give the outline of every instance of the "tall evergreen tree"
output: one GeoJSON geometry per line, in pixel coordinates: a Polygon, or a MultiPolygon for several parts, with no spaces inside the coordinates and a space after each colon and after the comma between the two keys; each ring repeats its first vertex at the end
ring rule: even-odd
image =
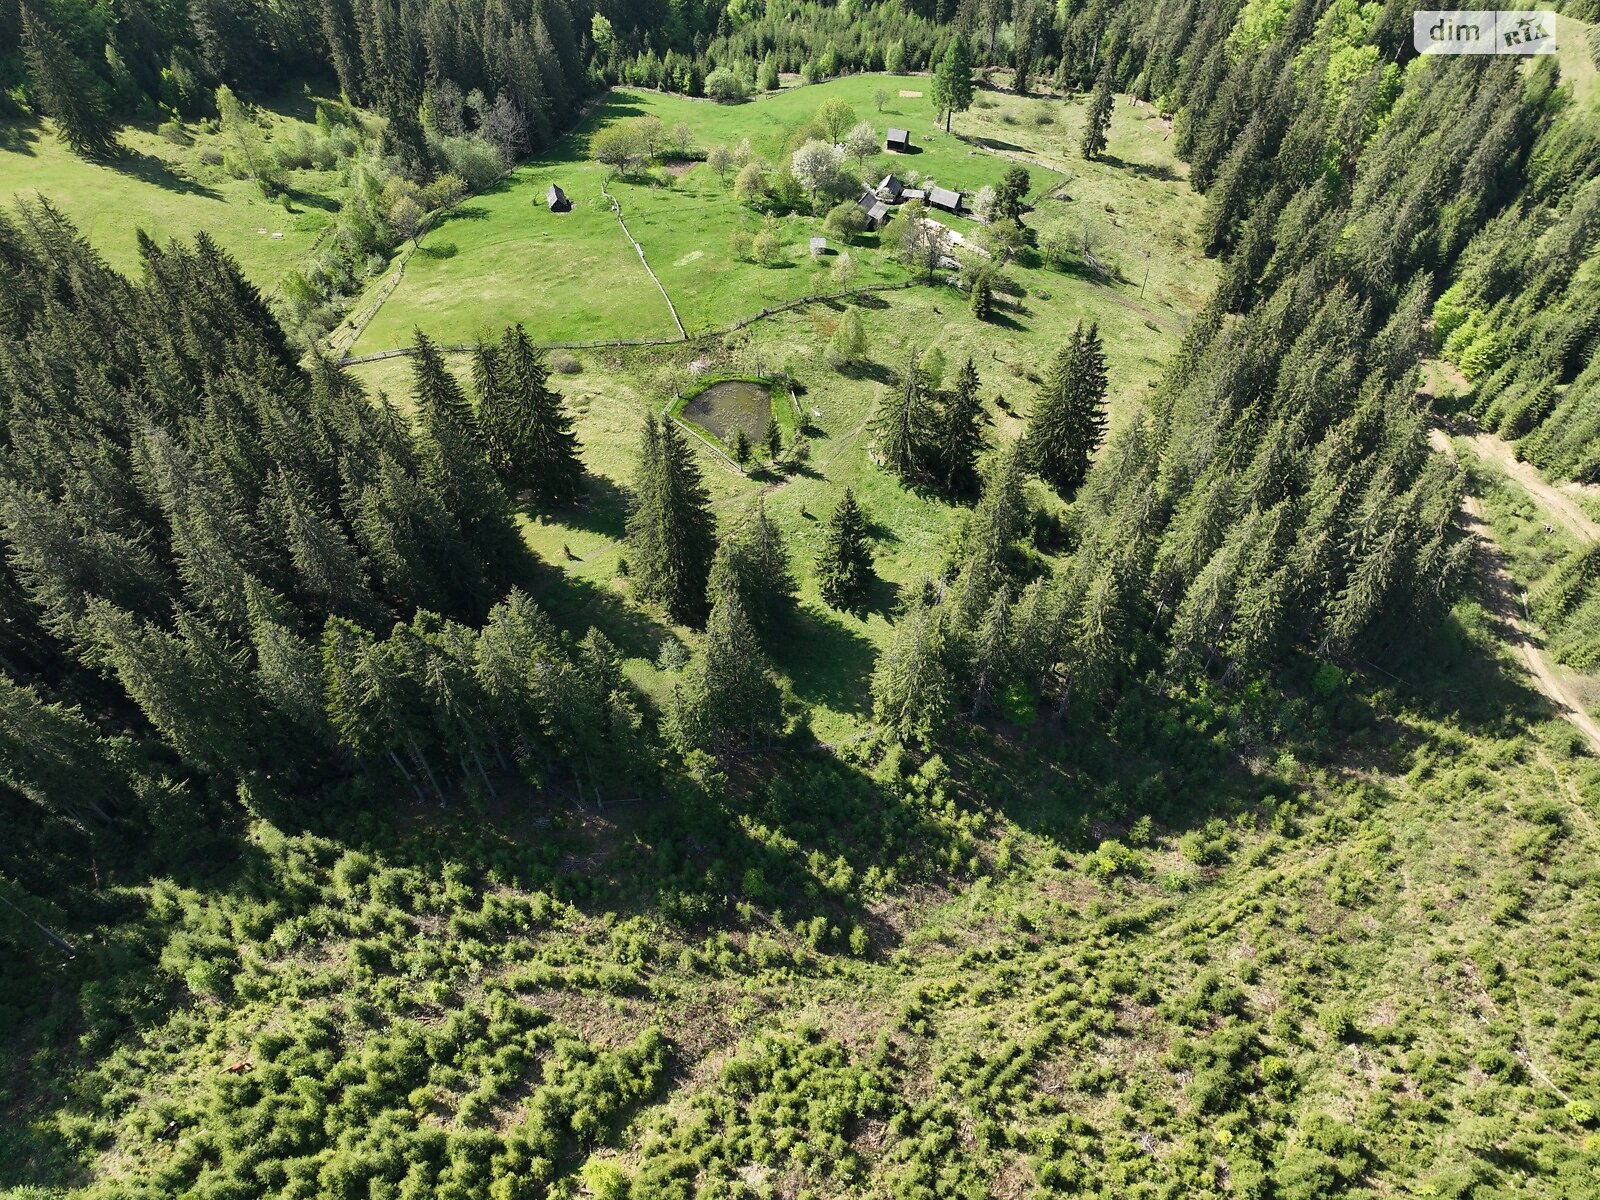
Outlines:
{"type": "Polygon", "coordinates": [[[942,734],[950,719],[956,699],[949,659],[945,609],[931,583],[919,588],[894,624],[890,642],[878,658],[872,681],[875,721],[892,736],[902,741],[932,743],[942,734]]]}
{"type": "Polygon", "coordinates": [[[1107,137],[1112,118],[1113,100],[1109,61],[1099,72],[1087,111],[1081,149],[1084,159],[1097,160],[1104,152],[1107,146],[1107,137]]]}
{"type": "Polygon", "coordinates": [[[795,590],[795,583],[779,530],[766,513],[763,498],[758,495],[755,505],[739,526],[722,539],[713,561],[709,578],[709,592],[713,603],[722,595],[732,592],[739,596],[744,611],[761,638],[768,641],[781,629],[795,590]]]}
{"type": "Polygon", "coordinates": [[[706,491],[686,440],[671,419],[661,423],[652,415],[646,418],[627,529],[631,574],[636,594],[642,599],[659,603],[676,622],[699,623],[707,612],[707,580],[715,548],[714,520],[706,491]]]}
{"type": "Polygon", "coordinates": [[[76,154],[89,158],[104,157],[115,150],[115,128],[98,79],[88,67],[76,57],[68,43],[46,21],[44,15],[30,3],[21,4],[22,46],[31,84],[42,108],[57,120],[63,137],[76,154]]]}
{"type": "Polygon", "coordinates": [[[977,460],[983,444],[983,426],[989,422],[978,395],[978,375],[970,354],[957,375],[954,390],[940,410],[936,441],[938,463],[945,489],[952,495],[963,496],[972,494],[978,483],[977,460]]]}
{"type": "Polygon", "coordinates": [[[781,712],[780,697],[757,638],[735,589],[720,593],[712,609],[702,642],[674,687],[667,714],[668,732],[681,749],[727,750],[771,740],[778,731],[781,712]]]}
{"type": "Polygon", "coordinates": [[[930,91],[930,99],[938,116],[943,119],[948,134],[953,113],[967,111],[971,106],[974,94],[972,54],[964,36],[958,31],[935,70],[930,91]]]}
{"type": "Polygon", "coordinates": [[[816,567],[822,599],[831,607],[845,611],[858,612],[865,607],[875,580],[865,518],[851,489],[847,487],[827,526],[823,547],[818,557],[816,567]]]}
{"type": "Polygon", "coordinates": [[[921,475],[927,459],[929,388],[922,366],[919,349],[913,347],[908,352],[907,361],[895,389],[885,398],[883,410],[874,421],[877,453],[884,466],[908,482],[921,475]]]}
{"type": "Polygon", "coordinates": [[[496,348],[481,347],[474,358],[474,377],[479,397],[478,420],[488,462],[512,492],[529,491],[538,504],[569,504],[579,493],[583,473],[572,423],[559,395],[549,386],[549,366],[543,351],[536,347],[520,323],[506,330],[496,348]]]}
{"type": "Polygon", "coordinates": [[[1080,323],[1071,340],[1058,354],[1045,379],[1027,426],[1026,443],[1031,469],[1069,500],[1075,494],[1087,476],[1090,460],[1104,432],[1107,382],[1103,350],[1096,324],[1085,331],[1080,323]]]}

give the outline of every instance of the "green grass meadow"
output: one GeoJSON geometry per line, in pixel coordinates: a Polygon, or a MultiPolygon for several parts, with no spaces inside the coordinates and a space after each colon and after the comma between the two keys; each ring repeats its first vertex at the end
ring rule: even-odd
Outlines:
{"type": "MultiPolygon", "coordinates": [[[[1216,275],[1189,235],[1201,209],[1166,141],[1166,126],[1143,107],[1118,107],[1107,160],[1087,165],[1078,154],[1083,104],[985,91],[949,134],[937,128],[925,96],[926,78],[861,75],[780,91],[734,106],[653,92],[617,90],[549,157],[522,166],[492,193],[474,198],[428,232],[395,289],[351,349],[357,355],[405,345],[416,326],[445,343],[471,340],[482,330],[521,321],[543,342],[665,337],[675,329],[664,302],[641,268],[600,192],[608,171],[587,158],[588,137],[607,122],[649,113],[669,128],[686,123],[699,150],[749,139],[755,155],[778,164],[825,99],[840,97],[881,130],[900,123],[911,129],[915,153],[869,159],[863,174],[873,181],[891,170],[973,193],[998,181],[1016,157],[1026,158],[1038,204],[1031,225],[1087,230],[1097,251],[1123,278],[1077,306],[1087,313],[1112,305],[1112,292],[1176,329],[1207,295],[1216,275]],[[549,214],[543,196],[553,181],[575,202],[570,214],[549,214]],[[892,97],[879,112],[873,95],[881,89],[892,97]]],[[[730,185],[703,163],[610,182],[628,225],[691,333],[719,328],[785,301],[834,289],[827,274],[834,254],[813,261],[806,242],[823,231],[821,217],[791,216],[779,221],[786,261],[771,266],[738,260],[729,242],[734,229],[756,232],[763,218],[734,199],[730,185]]],[[[844,248],[858,266],[856,285],[901,282],[909,276],[872,234],[844,248]]],[[[1096,292],[1095,282],[1054,273],[1061,295],[1096,292]]],[[[972,230],[971,221],[942,217],[957,232],[972,230]]]]}
{"type": "MultiPolygon", "coordinates": [[[[221,166],[204,161],[208,150],[220,153],[227,145],[224,135],[186,126],[190,144],[178,145],[144,125],[125,127],[118,136],[125,153],[104,162],[90,162],[74,156],[49,123],[9,120],[0,124],[0,202],[45,197],[75,223],[86,238],[114,268],[125,272],[138,270],[137,233],[142,229],[158,242],[190,238],[202,229],[237,260],[250,280],[269,291],[288,271],[304,266],[318,235],[337,213],[342,187],[337,171],[296,170],[289,173],[289,206],[263,198],[253,181],[230,178],[221,166]]],[[[293,92],[265,103],[261,109],[268,124],[267,139],[292,135],[314,119],[314,100],[293,92]]]]}

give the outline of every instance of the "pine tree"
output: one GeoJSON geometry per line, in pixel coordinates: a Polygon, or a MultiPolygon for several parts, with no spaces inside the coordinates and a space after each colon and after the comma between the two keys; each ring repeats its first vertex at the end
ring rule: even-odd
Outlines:
{"type": "Polygon", "coordinates": [[[957,376],[954,390],[940,411],[937,438],[937,458],[945,489],[952,495],[967,496],[977,489],[977,459],[983,445],[983,427],[989,421],[978,395],[978,377],[973,360],[969,355],[957,376]]]}
{"type": "Polygon", "coordinates": [[[948,658],[944,608],[930,586],[922,587],[894,624],[889,644],[880,655],[874,671],[872,686],[875,721],[896,740],[928,743],[936,741],[950,720],[955,700],[948,658]]]}
{"type": "Polygon", "coordinates": [[[702,642],[675,686],[668,706],[667,725],[670,738],[682,749],[726,750],[771,740],[777,731],[781,714],[780,696],[759,643],[736,591],[730,590],[716,597],[702,642]]]}
{"type": "Polygon", "coordinates": [[[763,438],[763,445],[769,461],[776,461],[780,455],[783,447],[782,432],[776,417],[771,417],[763,438]]]}
{"type": "Polygon", "coordinates": [[[256,662],[257,686],[263,698],[283,715],[295,736],[294,750],[281,746],[283,762],[290,766],[310,758],[308,746],[331,747],[336,743],[326,715],[326,703],[322,690],[322,664],[318,646],[300,634],[297,620],[286,602],[252,579],[247,586],[250,640],[256,662]]]}
{"type": "Polygon", "coordinates": [[[1066,498],[1071,499],[1086,479],[1091,458],[1104,433],[1107,382],[1104,355],[1096,324],[1084,332],[1081,323],[1070,342],[1058,354],[1043,383],[1027,428],[1026,443],[1031,468],[1066,498]]]}
{"type": "Polygon", "coordinates": [[[474,358],[474,378],[479,400],[478,417],[487,460],[511,492],[530,492],[537,503],[553,505],[573,502],[581,488],[582,470],[571,420],[559,396],[549,386],[549,368],[544,352],[536,347],[520,323],[506,330],[497,348],[480,347],[474,358]]]}
{"type": "Polygon", "coordinates": [[[706,582],[715,548],[714,521],[701,477],[691,458],[688,444],[672,421],[659,422],[652,414],[646,419],[627,530],[633,585],[639,598],[661,604],[675,622],[697,623],[707,612],[706,582]]]}
{"type": "Polygon", "coordinates": [[[970,309],[975,320],[988,321],[992,313],[993,303],[993,288],[986,273],[973,280],[970,295],[970,309]]]}
{"type": "Polygon", "coordinates": [[[954,113],[967,111],[971,106],[974,93],[972,74],[973,62],[971,53],[965,38],[958,32],[935,70],[930,90],[930,99],[937,115],[943,119],[946,132],[950,131],[951,119],[954,113]]]}
{"type": "Polygon", "coordinates": [[[29,3],[21,4],[22,47],[29,74],[29,82],[43,109],[58,121],[62,135],[75,154],[88,158],[104,157],[116,150],[115,128],[99,82],[92,71],[75,56],[67,42],[47,24],[43,16],[29,3]]]}
{"type": "Polygon", "coordinates": [[[755,505],[743,521],[719,545],[710,572],[708,588],[712,602],[730,592],[737,593],[747,616],[762,638],[770,641],[774,633],[781,629],[795,591],[795,583],[779,529],[766,514],[763,499],[758,495],[755,505]]]}
{"type": "Polygon", "coordinates": [[[1023,490],[1023,460],[1021,443],[1013,441],[1001,449],[995,457],[985,483],[983,495],[965,529],[959,554],[960,578],[955,590],[954,619],[958,629],[965,629],[976,620],[1009,574],[1015,545],[1022,533],[1027,513],[1023,490]]]}
{"type": "Polygon", "coordinates": [[[874,423],[878,456],[884,466],[908,482],[920,475],[927,454],[925,427],[927,421],[928,387],[919,359],[919,352],[914,346],[908,353],[907,362],[897,386],[885,399],[884,408],[874,423]]]}
{"type": "Polygon", "coordinates": [[[1003,585],[994,595],[983,615],[980,623],[968,640],[970,648],[969,663],[972,700],[971,714],[975,716],[991,705],[1008,680],[1011,666],[1011,596],[1009,587],[1003,585]]]}
{"type": "Polygon", "coordinates": [[[1107,147],[1107,135],[1111,122],[1113,106],[1109,61],[1099,73],[1088,109],[1081,149],[1084,158],[1091,160],[1098,159],[1107,147]]]}
{"type": "Polygon", "coordinates": [[[742,465],[747,464],[750,460],[752,452],[751,442],[748,435],[742,427],[736,430],[732,448],[732,453],[735,461],[742,465]]]}
{"type": "Polygon", "coordinates": [[[828,523],[824,543],[816,564],[820,592],[826,604],[841,611],[858,612],[866,607],[875,580],[865,517],[850,488],[846,488],[843,496],[828,523]]]}
{"type": "Polygon", "coordinates": [[[0,782],[88,833],[108,826],[133,804],[126,767],[119,760],[118,748],[102,737],[78,707],[46,702],[34,688],[21,685],[0,673],[0,782]]]}
{"type": "Polygon", "coordinates": [[[505,495],[485,459],[480,431],[470,403],[435,345],[417,329],[412,360],[413,384],[420,433],[417,449],[421,478],[445,510],[453,517],[479,555],[496,568],[506,565],[517,546],[505,495]]]}

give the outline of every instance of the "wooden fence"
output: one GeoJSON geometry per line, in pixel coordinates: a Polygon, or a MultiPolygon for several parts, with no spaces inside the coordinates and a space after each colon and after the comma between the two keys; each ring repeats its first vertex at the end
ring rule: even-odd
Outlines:
{"type": "MultiPolygon", "coordinates": [[[[723,336],[736,332],[758,321],[811,304],[851,299],[867,294],[908,289],[918,285],[915,280],[900,283],[871,285],[828,293],[815,294],[784,302],[723,326],[677,337],[626,339],[605,339],[543,342],[536,344],[543,350],[643,347],[690,343],[723,336]]],[[[413,348],[405,347],[340,358],[340,366],[356,365],[412,355],[413,348]]],[[[452,352],[469,352],[477,348],[477,343],[442,344],[441,349],[452,352]]]]}

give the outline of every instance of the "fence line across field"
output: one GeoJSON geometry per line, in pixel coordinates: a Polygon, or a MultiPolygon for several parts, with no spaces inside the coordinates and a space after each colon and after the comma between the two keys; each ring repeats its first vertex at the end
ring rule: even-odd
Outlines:
{"type": "MultiPolygon", "coordinates": [[[[810,304],[848,299],[874,293],[903,290],[916,286],[915,280],[900,283],[871,285],[834,292],[813,294],[780,303],[723,326],[676,337],[654,338],[575,340],[535,343],[543,350],[617,348],[674,345],[723,336],[738,331],[758,321],[810,304]]],[[[341,357],[340,366],[350,366],[413,355],[415,348],[405,347],[341,357]]],[[[444,344],[441,349],[451,352],[471,352],[477,348],[477,343],[444,344]]]]}

